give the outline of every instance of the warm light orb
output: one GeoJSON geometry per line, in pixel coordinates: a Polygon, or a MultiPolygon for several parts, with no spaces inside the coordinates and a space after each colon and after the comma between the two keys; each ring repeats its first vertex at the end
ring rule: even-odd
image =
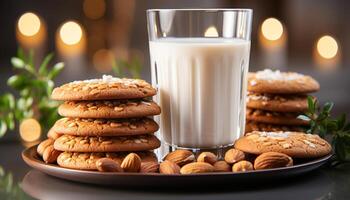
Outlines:
{"type": "Polygon", "coordinates": [[[317,51],[320,56],[327,59],[331,59],[331,58],[335,57],[338,51],[338,45],[336,40],[332,37],[328,35],[325,35],[318,40],[317,45],[317,51]]]}
{"type": "Polygon", "coordinates": [[[64,43],[68,45],[73,45],[77,44],[81,40],[83,32],[81,27],[78,23],[71,21],[65,23],[61,26],[59,34],[60,34],[60,37],[63,42],[64,43]]]}
{"type": "Polygon", "coordinates": [[[22,34],[26,36],[33,36],[39,32],[41,24],[39,17],[35,14],[30,12],[27,12],[20,17],[18,21],[18,29],[20,32],[22,34]]]}
{"type": "Polygon", "coordinates": [[[278,40],[282,36],[283,32],[283,26],[281,22],[278,19],[274,18],[268,18],[263,22],[261,27],[261,31],[263,35],[266,39],[274,41],[274,40],[278,40]]]}
{"type": "Polygon", "coordinates": [[[28,119],[23,120],[20,125],[19,130],[21,138],[26,142],[31,142],[35,141],[39,139],[41,134],[41,127],[39,123],[36,119],[32,118],[28,118],[28,119]]]}
{"type": "Polygon", "coordinates": [[[210,28],[209,26],[205,32],[204,36],[207,37],[218,37],[218,33],[216,28],[214,26],[210,26],[210,28]]]}

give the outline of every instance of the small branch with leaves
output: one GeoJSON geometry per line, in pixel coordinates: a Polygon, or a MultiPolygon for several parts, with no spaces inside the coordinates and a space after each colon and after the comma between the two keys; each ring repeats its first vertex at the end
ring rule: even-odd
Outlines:
{"type": "Polygon", "coordinates": [[[316,134],[320,135],[320,137],[324,138],[327,136],[331,136],[333,150],[335,154],[335,163],[337,164],[339,163],[350,162],[350,123],[347,121],[345,113],[336,118],[331,118],[331,112],[334,105],[332,102],[327,102],[321,107],[315,98],[308,96],[308,111],[304,114],[297,117],[300,119],[306,120],[310,122],[310,126],[306,133],[316,134]]]}
{"type": "Polygon", "coordinates": [[[30,118],[34,118],[38,120],[45,130],[48,130],[59,117],[57,113],[58,102],[53,101],[49,98],[54,87],[53,79],[61,72],[64,67],[64,63],[60,62],[55,64],[50,69],[48,66],[53,57],[52,53],[46,56],[37,68],[34,64],[34,52],[30,51],[26,56],[22,49],[19,49],[16,57],[11,58],[11,63],[16,72],[16,74],[12,76],[7,80],[7,84],[18,93],[18,97],[10,93],[6,93],[0,96],[0,138],[6,133],[8,129],[12,130],[15,129],[16,122],[20,123],[23,119],[30,118]]]}
{"type": "Polygon", "coordinates": [[[124,77],[128,76],[132,78],[140,78],[141,76],[142,65],[140,60],[139,57],[133,57],[130,61],[124,60],[116,60],[113,64],[112,69],[115,75],[119,77],[124,77]]]}

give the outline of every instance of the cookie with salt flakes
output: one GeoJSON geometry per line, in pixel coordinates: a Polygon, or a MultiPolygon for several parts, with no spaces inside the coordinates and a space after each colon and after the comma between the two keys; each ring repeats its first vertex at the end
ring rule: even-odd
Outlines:
{"type": "Polygon", "coordinates": [[[253,73],[248,73],[248,84],[247,88],[249,92],[263,93],[278,94],[303,94],[310,93],[318,91],[320,87],[318,82],[316,80],[309,76],[293,72],[281,72],[278,70],[274,71],[269,69],[264,70],[253,73]]]}
{"type": "Polygon", "coordinates": [[[308,110],[307,96],[305,95],[291,95],[269,94],[264,94],[248,92],[247,97],[247,107],[256,109],[272,111],[281,112],[304,112],[308,110]]]}
{"type": "Polygon", "coordinates": [[[157,123],[152,119],[144,117],[144,118],[117,119],[95,119],[73,118],[63,118],[57,121],[53,127],[52,126],[53,131],[57,132],[61,134],[80,136],[121,136],[134,135],[149,134],[153,133],[157,131],[159,127],[157,123]]]}
{"type": "Polygon", "coordinates": [[[272,124],[279,125],[302,126],[310,125],[309,124],[309,122],[301,119],[297,118],[300,114],[301,113],[283,112],[275,112],[262,110],[247,108],[246,111],[246,118],[248,121],[252,121],[260,123],[272,124]]]}
{"type": "MultiPolygon", "coordinates": [[[[120,164],[121,164],[124,158],[129,152],[107,153],[89,153],[67,152],[63,152],[58,156],[57,161],[58,165],[62,167],[73,169],[86,170],[96,171],[97,169],[96,165],[96,161],[102,158],[109,158],[120,164]]],[[[140,156],[142,162],[158,162],[155,153],[150,151],[144,151],[142,152],[133,152],[140,156]]]]}
{"type": "Polygon", "coordinates": [[[286,154],[294,158],[310,158],[321,157],[327,155],[331,153],[331,145],[326,141],[318,136],[319,135],[308,134],[301,132],[272,132],[254,131],[245,135],[247,136],[242,137],[235,142],[234,147],[244,152],[258,155],[263,153],[270,152],[277,152],[286,154]]]}
{"type": "Polygon", "coordinates": [[[148,134],[148,135],[127,136],[113,137],[100,137],[78,136],[64,135],[57,139],[54,143],[54,148],[59,151],[76,152],[111,152],[134,151],[139,151],[152,150],[158,148],[160,145],[160,141],[153,135],[148,134]]]}
{"type": "Polygon", "coordinates": [[[116,100],[94,101],[67,101],[60,105],[58,109],[58,112],[61,116],[75,118],[104,118],[108,119],[113,118],[135,118],[140,117],[151,116],[160,114],[161,110],[159,106],[154,102],[150,100],[134,99],[136,100],[116,100]]]}
{"type": "Polygon", "coordinates": [[[107,75],[103,75],[102,79],[95,79],[71,82],[63,85],[54,89],[50,97],[55,100],[73,101],[86,100],[97,100],[120,99],[130,99],[150,97],[156,95],[156,89],[151,86],[150,84],[145,81],[140,79],[136,79],[118,78],[107,75]]]}

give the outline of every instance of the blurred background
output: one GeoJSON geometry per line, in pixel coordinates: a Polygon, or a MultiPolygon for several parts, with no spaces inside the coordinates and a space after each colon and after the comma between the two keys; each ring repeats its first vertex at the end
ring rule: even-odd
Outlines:
{"type": "Polygon", "coordinates": [[[35,50],[34,63],[38,65],[48,53],[55,52],[55,62],[61,61],[65,63],[65,68],[55,81],[56,85],[75,80],[99,77],[103,74],[119,75],[112,67],[119,63],[132,63],[139,67],[124,74],[128,76],[138,76],[150,82],[150,72],[148,42],[146,22],[146,9],[153,8],[251,8],[254,12],[250,67],[250,72],[266,68],[294,71],[310,75],[316,78],[321,83],[321,91],[316,94],[322,103],[326,101],[333,101],[335,105],[335,114],[350,113],[349,92],[350,58],[346,55],[350,47],[350,29],[348,25],[350,2],[343,0],[268,0],[264,1],[254,0],[241,1],[237,0],[150,0],[146,1],[138,0],[79,0],[71,1],[53,0],[49,1],[39,0],[6,0],[0,2],[0,25],[1,29],[0,38],[0,94],[11,89],[5,84],[7,80],[15,71],[11,65],[10,58],[15,56],[19,46],[27,52],[31,49],[35,50]]]}

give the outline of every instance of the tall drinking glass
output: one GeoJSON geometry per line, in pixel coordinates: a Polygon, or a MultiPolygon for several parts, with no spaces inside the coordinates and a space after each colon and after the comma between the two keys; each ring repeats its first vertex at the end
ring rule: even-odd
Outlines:
{"type": "Polygon", "coordinates": [[[152,84],[157,88],[158,93],[153,99],[161,106],[162,112],[156,119],[160,126],[159,135],[164,145],[174,148],[187,148],[193,150],[214,149],[218,150],[231,145],[244,133],[245,119],[246,92],[247,74],[249,63],[251,26],[252,20],[252,10],[248,9],[152,9],[147,11],[150,56],[151,60],[152,84]]]}

